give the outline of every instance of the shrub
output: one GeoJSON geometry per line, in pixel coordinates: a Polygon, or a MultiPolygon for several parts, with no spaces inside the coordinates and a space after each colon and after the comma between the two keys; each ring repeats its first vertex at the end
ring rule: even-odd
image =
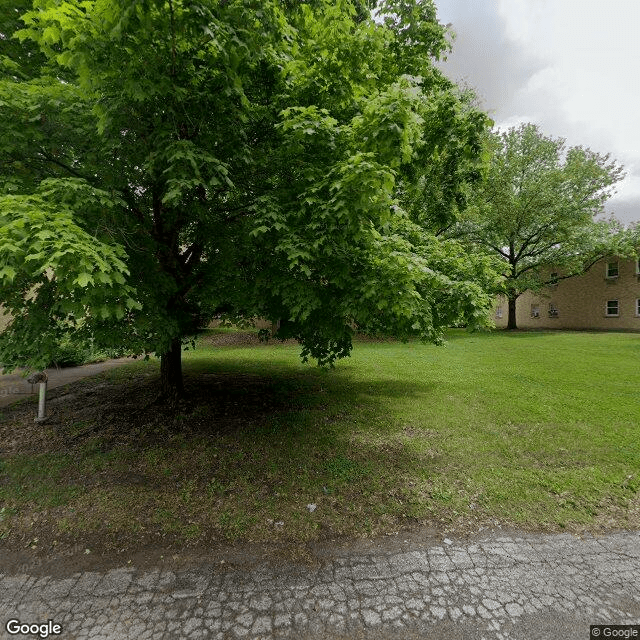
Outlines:
{"type": "Polygon", "coordinates": [[[48,367],[67,367],[78,366],[85,363],[91,359],[91,345],[86,342],[81,342],[73,341],[70,336],[65,335],[59,341],[48,367]]]}

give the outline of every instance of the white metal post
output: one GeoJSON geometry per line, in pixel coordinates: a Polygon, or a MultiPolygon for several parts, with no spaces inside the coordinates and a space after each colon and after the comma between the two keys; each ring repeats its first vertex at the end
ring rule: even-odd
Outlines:
{"type": "Polygon", "coordinates": [[[38,413],[35,422],[42,422],[46,420],[45,411],[46,413],[46,397],[48,376],[44,370],[31,376],[27,380],[31,385],[38,383],[39,385],[39,400],[38,413]]]}
{"type": "Polygon", "coordinates": [[[46,398],[47,384],[46,380],[39,383],[39,401],[37,421],[41,421],[45,419],[46,398]]]}

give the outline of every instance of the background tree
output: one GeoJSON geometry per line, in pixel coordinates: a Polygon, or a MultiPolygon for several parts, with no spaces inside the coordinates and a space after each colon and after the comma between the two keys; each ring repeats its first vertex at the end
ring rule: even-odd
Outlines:
{"type": "MultiPolygon", "coordinates": [[[[0,297],[14,319],[0,338],[0,361],[6,366],[44,366],[59,335],[67,333],[125,353],[158,353],[161,357],[162,394],[171,399],[182,393],[181,343],[216,314],[237,322],[258,317],[281,320],[278,337],[296,337],[302,345],[302,355],[327,364],[350,353],[353,329],[438,340],[441,328],[454,317],[480,324],[491,301],[460,260],[460,246],[437,240],[403,209],[411,180],[410,164],[441,157],[454,137],[460,149],[474,149],[487,121],[474,109],[459,108],[462,99],[432,64],[447,44],[431,1],[388,0],[379,6],[383,23],[372,20],[366,2],[316,0],[309,2],[182,0],[35,0],[18,35],[23,48],[9,50],[0,87],[0,157],[3,167],[0,195],[0,297]]],[[[463,171],[448,178],[453,185],[434,188],[452,195],[472,174],[463,171]]],[[[471,151],[463,162],[475,162],[471,151]]]]}
{"type": "Polygon", "coordinates": [[[595,217],[603,213],[603,205],[613,192],[613,187],[623,176],[622,168],[607,155],[602,155],[581,147],[566,148],[564,139],[544,136],[534,124],[526,124],[488,136],[486,174],[476,187],[464,220],[456,228],[455,235],[466,237],[472,244],[491,253],[501,261],[504,280],[503,290],[508,298],[508,329],[516,329],[516,300],[526,289],[537,290],[551,283],[549,272],[562,272],[560,279],[582,274],[599,260],[608,255],[624,255],[628,250],[627,236],[620,224],[613,221],[595,221],[595,217]]]}

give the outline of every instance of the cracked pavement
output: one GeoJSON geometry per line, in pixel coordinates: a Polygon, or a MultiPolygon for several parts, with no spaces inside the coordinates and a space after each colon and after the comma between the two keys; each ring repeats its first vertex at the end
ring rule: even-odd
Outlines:
{"type": "Polygon", "coordinates": [[[24,624],[53,622],[62,626],[62,633],[51,638],[104,640],[308,638],[427,638],[447,640],[528,640],[557,638],[587,640],[590,624],[640,624],[640,532],[621,532],[600,537],[549,534],[497,533],[465,539],[413,544],[403,548],[381,542],[373,550],[340,550],[327,543],[314,564],[265,562],[248,568],[237,568],[214,558],[191,567],[122,567],[108,570],[79,572],[65,576],[0,573],[0,636],[4,638],[34,638],[38,635],[9,634],[5,626],[8,620],[17,619],[24,624]]]}

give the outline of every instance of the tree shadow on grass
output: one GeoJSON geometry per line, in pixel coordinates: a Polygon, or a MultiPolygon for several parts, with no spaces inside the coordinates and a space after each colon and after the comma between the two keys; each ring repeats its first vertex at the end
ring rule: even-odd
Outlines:
{"type": "Polygon", "coordinates": [[[373,429],[372,417],[389,415],[389,406],[395,399],[415,395],[423,398],[436,385],[428,382],[377,379],[364,381],[353,380],[346,371],[324,372],[320,370],[288,371],[280,365],[272,367],[262,364],[259,372],[232,367],[206,372],[185,370],[186,397],[176,415],[183,431],[214,437],[222,435],[250,435],[254,438],[271,438],[280,434],[309,437],[311,430],[323,430],[325,440],[328,432],[344,430],[356,419],[367,419],[373,429]]]}
{"type": "Polygon", "coordinates": [[[139,367],[101,375],[52,390],[49,401],[49,419],[45,427],[34,425],[30,410],[17,408],[7,411],[7,426],[16,436],[14,450],[25,452],[42,449],[71,451],[81,449],[88,440],[100,439],[102,450],[125,446],[139,450],[151,446],[167,444],[173,437],[187,438],[197,436],[213,439],[229,436],[267,440],[282,435],[307,441],[316,434],[327,446],[331,438],[346,437],[351,424],[369,422],[375,430],[376,416],[388,416],[394,399],[415,395],[424,399],[436,385],[432,382],[408,381],[389,379],[353,380],[347,371],[325,371],[310,368],[302,370],[279,363],[240,364],[216,363],[215,367],[185,366],[185,397],[172,412],[155,402],[158,392],[159,376],[157,366],[139,367]]]}
{"type": "MultiPolygon", "coordinates": [[[[38,476],[29,480],[45,497],[40,507],[36,502],[28,508],[39,511],[48,493],[41,488],[52,482],[78,490],[78,497],[70,494],[68,505],[76,510],[70,520],[81,522],[84,513],[100,531],[100,521],[121,521],[122,513],[135,513],[146,534],[128,532],[127,524],[118,525],[130,540],[117,545],[152,543],[157,532],[171,537],[157,515],[167,512],[178,527],[177,540],[192,523],[201,542],[228,536],[269,539],[271,535],[296,540],[366,531],[389,518],[411,516],[412,489],[426,473],[436,475],[444,464],[435,438],[432,446],[408,447],[405,426],[393,417],[394,400],[415,396],[416,401],[428,401],[436,386],[436,382],[377,378],[358,380],[346,370],[326,373],[316,369],[264,363],[250,367],[218,363],[211,371],[185,366],[186,399],[171,416],[154,402],[158,381],[157,366],[142,367],[81,381],[58,391],[45,437],[29,438],[34,432],[33,419],[10,426],[16,433],[25,429],[17,454],[45,464],[52,456],[65,464],[54,480],[38,476]],[[274,521],[286,520],[286,532],[272,531],[274,521]],[[318,515],[306,510],[309,504],[318,504],[318,515]]],[[[421,433],[415,424],[417,439],[428,440],[435,434],[421,433]]],[[[103,541],[95,540],[96,549],[112,534],[105,531],[103,541]]],[[[25,483],[16,476],[13,484],[25,483]]]]}

